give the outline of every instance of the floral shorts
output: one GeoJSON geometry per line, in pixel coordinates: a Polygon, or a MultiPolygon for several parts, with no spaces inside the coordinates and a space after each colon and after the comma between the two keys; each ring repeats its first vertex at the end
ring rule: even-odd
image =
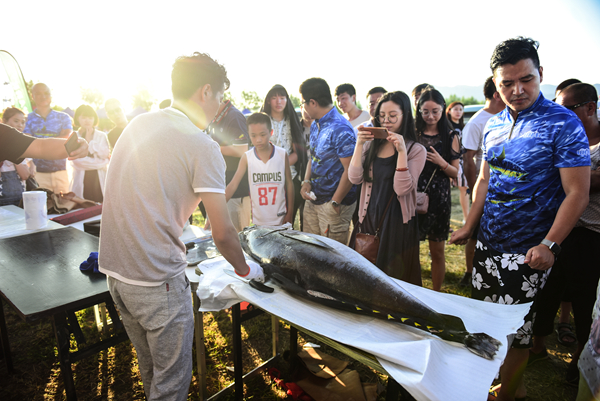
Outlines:
{"type": "Polygon", "coordinates": [[[548,276],[550,269],[543,271],[533,269],[524,263],[525,254],[509,254],[496,251],[485,246],[478,240],[473,263],[472,286],[472,298],[484,301],[510,305],[534,302],[524,318],[524,324],[517,330],[512,343],[513,348],[531,348],[532,325],[535,317],[536,295],[539,289],[543,288],[548,276]]]}

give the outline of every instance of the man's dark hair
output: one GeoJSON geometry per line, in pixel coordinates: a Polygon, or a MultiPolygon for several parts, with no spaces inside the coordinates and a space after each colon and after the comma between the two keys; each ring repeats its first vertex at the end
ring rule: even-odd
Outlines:
{"type": "Polygon", "coordinates": [[[252,124],[265,124],[269,132],[272,130],[271,118],[266,113],[262,112],[255,112],[248,117],[246,121],[248,127],[252,124]]]}
{"type": "Polygon", "coordinates": [[[321,78],[311,78],[304,81],[299,87],[299,91],[302,95],[303,99],[307,102],[312,99],[316,101],[320,107],[325,107],[329,106],[333,104],[330,88],[326,81],[321,78]]]}
{"type": "Polygon", "coordinates": [[[207,54],[195,52],[192,56],[181,56],[174,62],[171,76],[172,82],[172,93],[174,99],[188,100],[200,88],[209,83],[214,93],[228,89],[230,84],[226,70],[223,65],[219,64],[207,54]]]}
{"type": "Polygon", "coordinates": [[[493,81],[493,76],[489,76],[486,80],[484,84],[483,91],[484,96],[486,100],[491,100],[497,91],[495,84],[493,81]]]}
{"type": "Polygon", "coordinates": [[[368,91],[366,97],[368,97],[373,94],[378,93],[382,93],[384,94],[388,92],[382,87],[380,86],[377,87],[374,87],[368,91]]]}
{"type": "Polygon", "coordinates": [[[352,84],[346,83],[344,84],[339,85],[335,88],[335,92],[334,94],[336,97],[346,93],[350,96],[356,95],[356,91],[354,86],[352,84]]]}
{"type": "Polygon", "coordinates": [[[536,69],[539,69],[540,64],[537,50],[539,46],[539,42],[533,40],[532,38],[519,37],[506,40],[497,45],[490,60],[490,67],[494,75],[497,68],[505,64],[509,64],[514,65],[522,60],[531,59],[536,69]]]}
{"type": "Polygon", "coordinates": [[[159,105],[159,109],[162,109],[160,110],[167,108],[171,106],[171,99],[166,99],[162,101],[161,101],[159,105]]]}
{"type": "Polygon", "coordinates": [[[585,83],[575,83],[565,88],[562,93],[566,93],[567,91],[572,94],[574,103],[576,104],[591,101],[598,102],[598,96],[596,88],[592,85],[585,83]]]}
{"type": "Polygon", "coordinates": [[[424,90],[428,88],[432,89],[436,89],[432,85],[425,83],[424,83],[416,86],[412,91],[412,97],[415,98],[421,94],[424,90]]]}
{"type": "Polygon", "coordinates": [[[581,83],[581,81],[577,79],[573,78],[569,79],[568,79],[562,82],[556,87],[555,92],[555,93],[559,93],[557,92],[561,91],[567,87],[574,84],[581,83]]]}

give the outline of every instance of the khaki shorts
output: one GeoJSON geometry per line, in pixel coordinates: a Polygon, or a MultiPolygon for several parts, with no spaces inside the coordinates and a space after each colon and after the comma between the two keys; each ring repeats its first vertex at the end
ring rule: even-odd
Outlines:
{"type": "Polygon", "coordinates": [[[303,230],[308,233],[312,233],[331,238],[345,245],[347,244],[349,236],[349,226],[356,206],[356,202],[350,205],[341,205],[339,215],[335,210],[331,201],[325,203],[320,205],[316,205],[311,201],[306,201],[304,206],[303,219],[303,230]]]}
{"type": "Polygon", "coordinates": [[[68,174],[66,170],[57,171],[49,173],[39,172],[36,173],[35,178],[39,185],[39,187],[48,189],[52,190],[55,194],[65,193],[69,192],[69,179],[68,174]]]}

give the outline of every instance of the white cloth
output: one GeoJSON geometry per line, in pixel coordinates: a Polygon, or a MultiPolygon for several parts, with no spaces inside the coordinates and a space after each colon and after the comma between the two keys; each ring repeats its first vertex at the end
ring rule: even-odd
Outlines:
{"type": "Polygon", "coordinates": [[[100,185],[102,193],[104,194],[106,176],[110,159],[110,147],[107,136],[104,132],[95,129],[92,140],[88,142],[89,149],[88,153],[94,155],[70,161],[69,161],[72,171],[69,187],[69,191],[73,192],[79,197],[83,197],[85,171],[90,170],[97,170],[100,185]]]}
{"type": "Polygon", "coordinates": [[[272,226],[277,226],[282,224],[287,212],[286,191],[285,158],[286,151],[282,148],[277,146],[273,146],[273,152],[270,159],[265,163],[257,156],[254,148],[246,152],[246,156],[248,164],[248,176],[250,195],[252,206],[252,219],[253,223],[259,226],[267,225],[272,226]]]}
{"type": "Polygon", "coordinates": [[[472,353],[459,344],[445,341],[415,328],[370,317],[337,310],[293,296],[271,283],[266,284],[274,288],[274,293],[265,293],[254,289],[241,280],[234,277],[233,269],[222,257],[204,262],[199,265],[204,274],[200,276],[197,294],[201,301],[200,311],[215,311],[228,308],[241,301],[246,301],[284,320],[337,341],[363,350],[375,356],[386,371],[418,400],[463,401],[480,401],[484,399],[507,353],[507,335],[515,332],[523,323],[523,317],[531,305],[503,305],[484,302],[449,294],[439,293],[399,281],[404,289],[438,312],[459,316],[469,331],[475,333],[484,332],[503,343],[493,360],[487,360],[472,353]]]}
{"type": "Polygon", "coordinates": [[[487,122],[493,115],[481,108],[479,111],[475,113],[462,130],[462,146],[468,150],[477,150],[476,157],[476,167],[478,173],[483,159],[482,150],[482,145],[484,129],[487,122]]]}
{"type": "MultiPolygon", "coordinates": [[[[362,110],[360,115],[356,118],[352,120],[349,120],[349,121],[353,127],[354,128],[355,128],[362,123],[370,120],[370,115],[367,111],[363,110],[362,110]]],[[[348,120],[348,115],[344,113],[344,118],[345,116],[348,120]]]]}

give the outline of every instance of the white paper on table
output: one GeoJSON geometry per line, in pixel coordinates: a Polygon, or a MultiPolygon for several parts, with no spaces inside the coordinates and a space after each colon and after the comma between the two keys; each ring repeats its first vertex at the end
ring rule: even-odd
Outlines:
{"type": "Polygon", "coordinates": [[[333,309],[292,295],[272,284],[274,293],[259,292],[242,281],[225,274],[222,269],[233,269],[223,258],[216,258],[198,265],[204,274],[200,278],[197,293],[201,301],[200,311],[215,311],[228,308],[241,301],[246,301],[289,322],[334,340],[363,350],[375,356],[386,371],[418,400],[463,401],[481,401],[485,398],[507,352],[507,335],[514,333],[523,323],[523,319],[531,304],[515,305],[503,305],[484,302],[450,294],[439,293],[403,282],[398,282],[404,289],[438,312],[458,316],[463,320],[468,331],[473,333],[484,332],[503,343],[492,362],[472,353],[460,344],[446,341],[415,328],[405,325],[333,309]]]}

